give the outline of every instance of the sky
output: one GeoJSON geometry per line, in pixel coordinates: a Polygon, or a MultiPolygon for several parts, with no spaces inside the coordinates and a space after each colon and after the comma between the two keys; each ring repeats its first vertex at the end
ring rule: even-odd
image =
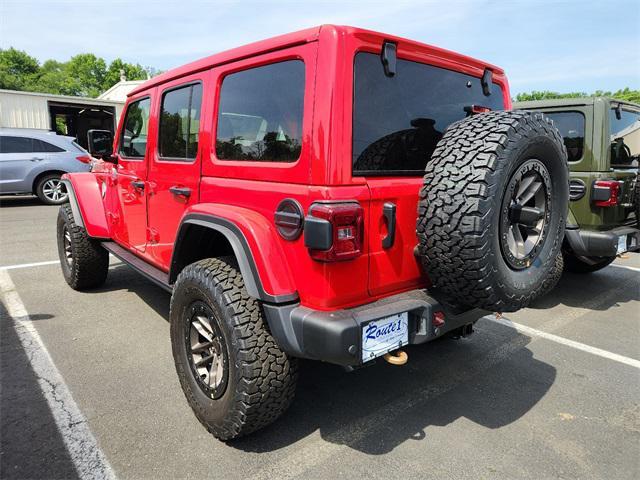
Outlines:
{"type": "Polygon", "coordinates": [[[487,61],[505,69],[509,78],[512,95],[533,90],[574,91],[616,90],[625,87],[640,89],[640,0],[601,1],[547,0],[528,1],[446,0],[441,1],[391,0],[380,1],[328,0],[287,1],[163,0],[104,0],[100,1],[74,0],[0,0],[0,48],[16,47],[43,61],[50,58],[64,62],[77,53],[93,53],[110,61],[118,57],[126,61],[165,70],[214,53],[272,36],[326,23],[349,25],[385,32],[445,48],[487,61]]]}

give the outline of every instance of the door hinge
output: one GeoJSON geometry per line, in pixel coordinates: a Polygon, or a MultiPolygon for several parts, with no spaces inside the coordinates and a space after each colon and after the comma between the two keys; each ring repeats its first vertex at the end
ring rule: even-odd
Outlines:
{"type": "Polygon", "coordinates": [[[119,219],[119,215],[111,212],[107,212],[107,217],[108,221],[112,224],[116,224],[117,223],[119,219]]]}

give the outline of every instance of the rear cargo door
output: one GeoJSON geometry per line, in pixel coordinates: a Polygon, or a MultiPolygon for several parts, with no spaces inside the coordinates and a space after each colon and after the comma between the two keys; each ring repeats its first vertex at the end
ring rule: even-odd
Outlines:
{"type": "Polygon", "coordinates": [[[418,194],[423,178],[410,177],[394,178],[383,178],[369,177],[367,181],[371,195],[368,234],[370,258],[369,293],[373,296],[416,287],[424,283],[414,250],[417,245],[416,227],[418,194]]]}

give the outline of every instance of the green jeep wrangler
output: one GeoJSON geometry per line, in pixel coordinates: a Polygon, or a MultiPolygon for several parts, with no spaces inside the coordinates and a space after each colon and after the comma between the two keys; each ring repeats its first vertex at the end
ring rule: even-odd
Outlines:
{"type": "Polygon", "coordinates": [[[567,149],[570,172],[570,205],[563,248],[564,267],[572,272],[587,273],[599,270],[610,264],[621,253],[640,250],[640,183],[638,179],[640,155],[640,105],[608,98],[573,98],[515,103],[513,108],[539,111],[551,118],[563,137],[567,149]]]}

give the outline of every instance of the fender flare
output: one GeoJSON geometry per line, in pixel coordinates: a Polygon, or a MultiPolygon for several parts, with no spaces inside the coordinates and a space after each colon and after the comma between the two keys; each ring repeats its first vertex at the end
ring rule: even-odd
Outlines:
{"type": "Polygon", "coordinates": [[[242,230],[232,221],[212,214],[198,213],[187,213],[183,218],[179,227],[174,246],[169,274],[169,283],[173,285],[178,275],[180,246],[184,238],[188,225],[197,225],[214,230],[222,234],[229,241],[238,263],[248,294],[253,297],[270,304],[278,304],[298,302],[299,298],[297,291],[287,294],[274,295],[265,291],[248,242],[242,230]]]}
{"type": "Polygon", "coordinates": [[[67,189],[69,196],[69,201],[75,222],[86,230],[88,236],[98,239],[110,239],[111,235],[107,220],[102,194],[96,175],[89,172],[76,172],[64,174],[61,179],[67,189]]]}

